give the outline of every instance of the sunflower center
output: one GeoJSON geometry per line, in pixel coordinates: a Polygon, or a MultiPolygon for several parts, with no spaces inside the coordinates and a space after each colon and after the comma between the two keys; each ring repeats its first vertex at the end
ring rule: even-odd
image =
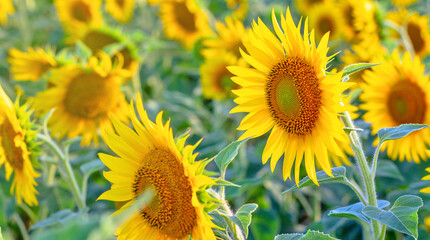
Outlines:
{"type": "Polygon", "coordinates": [[[188,32],[192,33],[197,31],[194,16],[194,14],[190,12],[185,2],[174,2],[173,6],[174,10],[174,16],[176,20],[183,29],[188,32]]]}
{"type": "Polygon", "coordinates": [[[184,167],[176,157],[169,151],[161,149],[155,149],[146,155],[135,175],[135,180],[133,184],[133,189],[135,197],[139,196],[145,189],[152,188],[155,190],[155,196],[147,206],[141,210],[141,215],[152,227],[156,228],[162,233],[172,238],[182,239],[191,234],[193,229],[197,223],[197,215],[195,209],[192,204],[192,189],[188,177],[184,175],[184,167]]]}
{"type": "Polygon", "coordinates": [[[115,0],[116,4],[120,7],[123,8],[125,4],[125,0],[115,0]]]}
{"type": "Polygon", "coordinates": [[[388,97],[388,109],[390,114],[394,121],[398,124],[417,123],[421,124],[424,123],[426,110],[427,106],[425,100],[425,94],[421,88],[415,83],[407,80],[403,80],[398,82],[392,87],[388,97]]]}
{"type": "Polygon", "coordinates": [[[5,116],[3,121],[0,125],[0,143],[4,151],[6,161],[10,164],[13,169],[18,170],[22,170],[24,161],[22,149],[16,146],[15,141],[15,137],[23,137],[21,132],[15,132],[12,124],[9,119],[5,116]]]}
{"type": "Polygon", "coordinates": [[[116,100],[119,94],[119,84],[112,78],[106,78],[102,77],[96,73],[87,73],[83,72],[76,76],[69,85],[64,101],[65,108],[68,112],[77,117],[87,119],[94,119],[105,115],[108,111],[114,107],[117,102],[116,100]]]}
{"type": "Polygon", "coordinates": [[[215,78],[217,82],[216,86],[217,85],[221,90],[229,91],[232,90],[235,86],[234,82],[230,79],[233,75],[227,69],[225,65],[223,65],[219,67],[219,68],[215,73],[215,78]]]}
{"type": "MultiPolygon", "coordinates": [[[[320,18],[318,24],[318,28],[320,32],[322,35],[329,31],[331,31],[335,30],[333,20],[330,16],[324,16],[320,18]]],[[[334,32],[330,33],[333,34],[333,33],[334,32]]]]}
{"type": "Polygon", "coordinates": [[[410,39],[412,43],[414,49],[416,53],[419,53],[424,48],[425,44],[424,40],[421,35],[421,30],[419,26],[416,24],[411,22],[407,24],[407,32],[410,39]]]}
{"type": "Polygon", "coordinates": [[[81,22],[85,22],[86,23],[90,21],[92,17],[92,15],[91,13],[88,5],[82,2],[76,2],[73,6],[72,10],[72,14],[75,19],[81,22]]]}
{"type": "Polygon", "coordinates": [[[315,125],[319,115],[319,109],[321,105],[321,91],[319,88],[318,78],[312,66],[303,60],[296,57],[288,57],[273,67],[268,77],[266,87],[266,97],[270,112],[275,120],[276,124],[291,134],[304,135],[311,132],[315,125]]]}

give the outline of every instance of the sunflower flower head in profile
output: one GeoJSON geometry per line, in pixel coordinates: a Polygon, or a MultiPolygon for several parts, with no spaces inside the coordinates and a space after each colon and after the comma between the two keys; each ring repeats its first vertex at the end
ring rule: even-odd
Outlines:
{"type": "Polygon", "coordinates": [[[277,35],[272,33],[260,19],[253,23],[253,27],[248,35],[249,41],[244,42],[245,47],[248,54],[241,50],[243,58],[253,67],[230,66],[228,69],[235,75],[232,80],[239,85],[241,89],[231,90],[238,96],[234,101],[238,104],[230,113],[243,112],[247,113],[237,130],[247,130],[239,139],[254,138],[271,131],[264,149],[262,159],[264,164],[271,158],[271,171],[275,169],[276,164],[283,154],[283,179],[291,178],[291,171],[295,163],[295,180],[298,184],[301,162],[305,163],[307,175],[317,184],[315,160],[328,175],[332,176],[328,152],[341,156],[342,153],[336,141],[346,142],[347,138],[337,114],[345,111],[347,106],[340,104],[342,100],[341,93],[352,84],[341,82],[342,72],[329,75],[325,74],[326,66],[332,57],[327,56],[328,48],[328,34],[324,34],[317,48],[313,29],[309,35],[308,20],[304,24],[303,37],[300,32],[302,21],[296,27],[288,8],[285,17],[281,15],[281,29],[272,10],[272,16],[273,26],[277,35]]]}
{"type": "Polygon", "coordinates": [[[6,173],[6,180],[10,180],[12,173],[14,174],[12,185],[10,190],[11,194],[15,194],[18,205],[23,201],[30,206],[38,205],[36,194],[38,193],[35,187],[38,183],[34,180],[41,175],[34,170],[34,165],[38,165],[36,157],[39,151],[38,145],[35,141],[36,137],[36,133],[33,129],[33,125],[30,119],[30,113],[26,104],[19,106],[19,99],[13,104],[0,85],[0,168],[4,165],[6,173]]]}
{"type": "Polygon", "coordinates": [[[126,119],[128,114],[126,99],[120,88],[125,77],[128,77],[128,72],[122,68],[123,62],[112,63],[111,57],[102,51],[96,56],[91,57],[85,67],[79,64],[68,64],[52,70],[48,80],[53,86],[42,92],[40,92],[36,95],[33,106],[38,116],[44,116],[52,109],[56,108],[52,115],[48,121],[48,125],[54,136],[73,138],[79,136],[83,137],[81,144],[88,145],[93,141],[97,145],[99,140],[98,133],[99,129],[108,127],[112,128],[110,117],[113,115],[120,119],[126,119]]]}
{"type": "Polygon", "coordinates": [[[117,202],[127,202],[117,213],[121,212],[134,203],[143,192],[151,187],[154,191],[154,196],[149,204],[131,216],[117,231],[118,239],[143,239],[150,240],[165,239],[169,240],[180,239],[196,239],[215,240],[215,235],[211,228],[215,227],[205,209],[210,207],[212,203],[202,203],[199,197],[208,186],[212,185],[216,182],[202,173],[206,163],[195,161],[197,154],[192,154],[197,145],[185,145],[186,136],[174,142],[172,130],[169,125],[170,121],[163,124],[161,111],[158,115],[154,124],[148,117],[138,94],[136,105],[141,121],[139,121],[133,103],[130,104],[131,119],[134,130],[114,118],[111,119],[115,129],[103,131],[103,137],[107,145],[118,155],[116,156],[100,153],[99,157],[111,171],[104,172],[105,178],[113,183],[110,190],[103,193],[98,200],[102,199],[117,202]]]}

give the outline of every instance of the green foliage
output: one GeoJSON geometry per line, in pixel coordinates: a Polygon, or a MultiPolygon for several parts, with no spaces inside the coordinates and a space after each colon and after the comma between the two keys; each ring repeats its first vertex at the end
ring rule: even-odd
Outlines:
{"type": "MultiPolygon", "coordinates": [[[[360,202],[356,203],[348,206],[339,208],[332,210],[328,213],[329,216],[336,217],[342,217],[347,218],[364,221],[365,222],[370,224],[371,221],[364,214],[363,216],[362,210],[365,206],[360,202]]],[[[378,208],[381,209],[386,207],[390,204],[388,201],[384,200],[378,200],[378,208]]]]}
{"type": "Polygon", "coordinates": [[[380,65],[380,63],[356,63],[346,66],[343,70],[343,77],[348,76],[359,71],[370,68],[374,66],[380,65]]]}
{"type": "Polygon", "coordinates": [[[380,145],[384,142],[388,140],[393,140],[398,139],[404,137],[413,132],[424,128],[430,127],[430,126],[422,124],[402,124],[401,126],[395,127],[385,128],[378,130],[377,134],[380,139],[379,144],[380,145]]]}
{"type": "Polygon", "coordinates": [[[384,177],[388,178],[397,179],[403,181],[405,180],[398,168],[396,164],[393,161],[389,160],[384,160],[380,159],[379,161],[378,159],[377,167],[378,171],[376,172],[376,176],[380,177],[384,177]]]}
{"type": "MultiPolygon", "coordinates": [[[[345,183],[346,181],[346,171],[345,167],[334,167],[336,168],[332,168],[332,173],[334,177],[332,177],[328,175],[323,171],[318,171],[316,174],[318,181],[318,183],[331,183],[336,182],[345,183]]],[[[297,189],[302,187],[314,185],[314,183],[307,175],[306,177],[300,180],[298,186],[295,185],[282,193],[286,193],[297,189]]]]}
{"type": "Polygon", "coordinates": [[[400,232],[407,234],[411,236],[415,239],[418,239],[418,217],[417,213],[419,208],[423,206],[423,202],[421,198],[417,196],[411,195],[406,195],[398,198],[393,205],[390,210],[384,210],[377,208],[373,206],[367,206],[361,211],[364,215],[370,218],[380,222],[400,232]]]}
{"type": "Polygon", "coordinates": [[[248,232],[249,232],[248,228],[251,223],[252,213],[258,208],[258,204],[254,204],[250,203],[252,204],[246,204],[240,207],[234,216],[230,216],[229,218],[239,226],[244,233],[246,238],[248,237],[248,232]]]}
{"type": "Polygon", "coordinates": [[[219,152],[217,156],[216,156],[214,160],[221,172],[221,175],[225,175],[224,174],[228,166],[236,156],[237,156],[239,147],[249,139],[245,139],[241,141],[237,141],[233,142],[219,152]]]}
{"type": "Polygon", "coordinates": [[[334,238],[329,235],[322,233],[318,231],[309,230],[305,233],[307,234],[285,234],[277,235],[274,240],[313,240],[317,239],[320,240],[336,240],[336,238],[334,238]]]}

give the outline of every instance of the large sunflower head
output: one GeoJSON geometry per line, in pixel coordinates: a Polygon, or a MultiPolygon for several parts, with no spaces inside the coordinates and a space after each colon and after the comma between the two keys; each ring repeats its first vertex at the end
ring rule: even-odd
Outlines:
{"type": "Polygon", "coordinates": [[[327,151],[341,155],[336,139],[342,142],[347,141],[337,114],[345,110],[341,103],[341,92],[352,84],[341,82],[342,72],[331,75],[325,75],[326,65],[331,59],[327,54],[328,34],[324,35],[317,48],[313,29],[309,35],[307,19],[305,23],[303,37],[301,33],[301,22],[296,26],[288,9],[285,17],[281,15],[281,27],[278,23],[273,12],[272,19],[276,35],[272,33],[260,19],[253,23],[253,29],[248,33],[249,41],[243,42],[249,55],[242,51],[242,57],[253,67],[244,67],[234,66],[227,68],[236,76],[231,79],[242,88],[232,91],[238,96],[234,101],[239,105],[230,112],[248,112],[237,130],[247,130],[239,139],[258,137],[271,130],[270,134],[263,152],[263,164],[271,157],[271,168],[274,169],[278,160],[284,155],[283,171],[284,179],[290,178],[293,164],[295,162],[295,179],[298,184],[300,167],[303,159],[308,176],[317,184],[315,165],[316,160],[327,174],[332,175],[327,151]]]}
{"type": "Polygon", "coordinates": [[[98,142],[98,128],[112,127],[109,119],[112,115],[124,120],[127,115],[127,110],[125,96],[121,93],[120,88],[124,77],[129,75],[119,66],[113,66],[110,58],[106,53],[101,53],[96,57],[92,57],[89,61],[86,67],[74,64],[66,65],[51,71],[51,75],[49,81],[54,85],[43,92],[39,93],[35,98],[34,106],[39,116],[43,116],[52,109],[56,108],[48,122],[48,124],[54,135],[61,137],[67,136],[69,138],[83,136],[82,144],[88,144],[93,140],[96,145],[98,142]]]}
{"type": "Polygon", "coordinates": [[[6,23],[7,21],[7,15],[9,15],[15,12],[13,5],[11,1],[12,0],[0,0],[0,24],[6,23]]]}
{"type": "Polygon", "coordinates": [[[165,1],[161,3],[160,12],[160,17],[163,24],[165,33],[167,38],[177,40],[183,44],[188,49],[192,48],[192,47],[196,41],[203,37],[210,36],[212,33],[208,23],[206,14],[203,10],[199,8],[195,0],[174,0],[170,1],[165,1]]]}
{"type": "Polygon", "coordinates": [[[101,27],[102,23],[102,18],[100,10],[101,0],[54,0],[58,13],[59,18],[65,30],[69,34],[67,42],[73,42],[81,36],[88,28],[93,27],[101,27]]]}
{"type": "Polygon", "coordinates": [[[35,81],[39,80],[46,72],[52,68],[57,66],[57,62],[55,58],[55,54],[53,53],[52,49],[47,49],[46,51],[39,47],[34,48],[28,47],[28,53],[19,50],[15,48],[10,49],[8,55],[9,53],[8,61],[11,65],[10,71],[13,75],[13,78],[18,81],[26,80],[35,81]]]}
{"type": "Polygon", "coordinates": [[[200,239],[215,240],[215,236],[211,228],[215,226],[204,209],[210,206],[200,202],[198,196],[200,191],[215,183],[212,179],[202,174],[204,163],[195,161],[197,154],[192,154],[197,145],[184,146],[186,137],[175,143],[169,122],[162,124],[162,111],[158,115],[155,123],[149,119],[138,94],[136,106],[141,122],[139,120],[132,102],[130,106],[131,118],[134,130],[115,119],[111,120],[116,130],[104,131],[104,141],[119,157],[99,153],[100,158],[111,171],[103,173],[106,179],[113,183],[111,189],[102,194],[99,198],[112,201],[123,201],[127,202],[119,211],[134,203],[141,193],[150,187],[156,192],[150,203],[140,211],[131,216],[129,220],[117,230],[118,239],[134,239],[138,238],[150,240],[164,239],[168,240],[181,239],[200,239]]]}
{"type": "Polygon", "coordinates": [[[9,180],[13,172],[14,178],[10,190],[11,194],[15,193],[16,199],[19,205],[23,201],[27,204],[33,206],[38,204],[36,196],[38,192],[34,187],[38,185],[34,179],[40,176],[34,169],[32,165],[37,164],[36,156],[39,151],[35,142],[36,134],[32,128],[32,124],[30,120],[30,115],[27,104],[20,106],[18,100],[13,104],[0,85],[0,168],[4,163],[6,172],[6,180],[9,180]]]}
{"type": "Polygon", "coordinates": [[[343,18],[339,18],[341,13],[334,3],[327,3],[325,4],[319,4],[314,7],[310,10],[308,15],[309,17],[309,26],[315,30],[315,34],[317,39],[321,39],[327,32],[330,32],[331,39],[336,40],[342,36],[343,18]]]}
{"type": "Polygon", "coordinates": [[[241,21],[227,17],[225,20],[225,25],[217,20],[216,25],[216,29],[219,35],[210,39],[205,39],[203,43],[206,49],[202,50],[202,54],[207,58],[211,58],[219,55],[219,53],[223,51],[233,53],[237,58],[241,58],[241,53],[240,55],[239,48],[245,49],[242,43],[242,38],[244,42],[245,40],[247,31],[241,21]]]}
{"type": "MultiPolygon", "coordinates": [[[[360,108],[367,111],[362,118],[366,121],[372,123],[372,134],[376,134],[379,129],[387,127],[393,127],[402,124],[414,123],[421,124],[430,124],[430,95],[427,90],[430,89],[430,82],[429,77],[424,75],[424,66],[417,57],[413,60],[407,51],[401,59],[397,51],[394,51],[390,60],[381,59],[382,65],[374,67],[372,71],[366,71],[363,76],[365,82],[361,96],[362,104],[360,108]]],[[[430,152],[426,151],[430,141],[430,129],[424,129],[419,131],[414,132],[403,138],[389,141],[382,146],[382,150],[387,149],[387,154],[390,158],[402,161],[406,158],[409,161],[413,160],[418,163],[422,160],[426,160],[430,156],[430,152]]]]}
{"type": "Polygon", "coordinates": [[[210,99],[216,99],[221,100],[232,96],[231,90],[237,88],[237,84],[234,83],[231,79],[232,75],[227,69],[228,66],[234,65],[238,65],[247,66],[243,59],[239,59],[231,53],[225,52],[221,52],[216,56],[206,59],[204,63],[200,67],[201,80],[202,90],[202,94],[205,98],[210,99]]]}
{"type": "Polygon", "coordinates": [[[128,23],[132,17],[133,15],[135,0],[107,0],[106,3],[106,10],[118,21],[122,23],[128,23]]]}
{"type": "Polygon", "coordinates": [[[123,44],[123,47],[119,50],[119,54],[113,56],[112,61],[114,62],[118,61],[123,62],[123,68],[129,71],[131,76],[135,74],[138,70],[138,55],[136,46],[131,42],[119,31],[110,28],[101,28],[93,28],[85,33],[87,34],[82,37],[81,41],[92,50],[93,54],[101,50],[105,47],[111,44],[123,44]]]}

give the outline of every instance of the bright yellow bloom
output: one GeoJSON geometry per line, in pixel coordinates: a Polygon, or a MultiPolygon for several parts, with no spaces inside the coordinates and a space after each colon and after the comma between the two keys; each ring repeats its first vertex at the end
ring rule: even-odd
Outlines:
{"type": "MultiPolygon", "coordinates": [[[[427,187],[421,190],[419,191],[425,193],[430,193],[430,187],[427,187]]],[[[425,222],[428,228],[430,228],[430,217],[428,218],[427,219],[426,217],[425,222]]],[[[422,180],[430,180],[430,174],[422,178],[422,180]]],[[[427,170],[425,171],[430,172],[430,167],[425,169],[427,170]]]]}
{"type": "Polygon", "coordinates": [[[90,27],[102,27],[102,18],[100,10],[101,0],[54,0],[58,13],[59,18],[65,30],[69,35],[67,41],[69,42],[73,42],[80,38],[90,27]]]}
{"type": "Polygon", "coordinates": [[[10,191],[12,195],[14,194],[19,205],[22,201],[31,206],[38,205],[36,194],[38,193],[34,186],[37,186],[35,179],[40,176],[33,168],[33,163],[37,162],[36,157],[38,150],[37,145],[34,141],[36,137],[36,133],[31,129],[32,125],[30,121],[30,116],[26,105],[20,106],[17,100],[15,106],[8,97],[0,85],[0,167],[4,164],[6,172],[6,180],[9,181],[13,172],[14,176],[10,191]]]}
{"type": "Polygon", "coordinates": [[[248,11],[249,6],[248,4],[248,0],[226,0],[227,4],[227,6],[229,9],[234,10],[233,15],[234,18],[239,19],[243,19],[245,18],[248,11]]]}
{"type": "Polygon", "coordinates": [[[167,38],[177,40],[183,44],[186,49],[191,49],[195,42],[203,37],[210,36],[212,33],[208,23],[207,17],[205,12],[197,6],[196,0],[173,0],[171,1],[165,1],[161,3],[160,12],[160,17],[163,24],[164,30],[167,38]]]}
{"type": "MultiPolygon", "coordinates": [[[[400,29],[406,32],[408,38],[407,41],[411,45],[409,48],[403,44],[400,39],[398,41],[402,43],[400,46],[400,50],[409,49],[414,51],[416,55],[422,58],[426,56],[430,53],[430,30],[428,22],[429,22],[428,16],[424,15],[420,16],[417,12],[411,13],[404,9],[387,14],[387,18],[397,24],[400,29]]],[[[398,38],[400,38],[400,35],[394,32],[393,36],[398,38]]]]}
{"type": "Polygon", "coordinates": [[[46,72],[52,68],[57,66],[57,62],[55,58],[55,55],[52,50],[48,49],[46,51],[39,47],[34,48],[28,47],[28,53],[19,50],[15,48],[10,49],[9,52],[8,62],[11,64],[10,72],[13,74],[13,78],[18,81],[26,80],[35,81],[39,80],[46,72]]]}
{"type": "Polygon", "coordinates": [[[303,15],[308,15],[310,10],[311,10],[315,7],[320,5],[321,4],[330,4],[334,1],[332,0],[295,0],[294,2],[296,5],[297,10],[303,15]]]}
{"type": "Polygon", "coordinates": [[[246,63],[241,59],[238,60],[236,56],[226,52],[220,52],[218,55],[211,58],[206,59],[204,63],[200,66],[200,70],[202,90],[202,94],[205,98],[210,99],[216,99],[221,100],[232,96],[231,90],[237,88],[237,85],[230,79],[233,75],[227,70],[227,66],[235,65],[239,65],[246,66],[246,63]]]}
{"type": "Polygon", "coordinates": [[[248,54],[242,52],[242,56],[253,68],[234,66],[227,68],[236,76],[231,79],[242,88],[232,92],[238,96],[234,101],[238,104],[230,113],[243,112],[248,112],[237,130],[247,130],[239,139],[252,138],[260,136],[271,130],[271,132],[264,149],[262,159],[264,165],[271,157],[271,167],[273,171],[279,159],[284,155],[283,172],[284,180],[290,177],[293,164],[295,162],[295,179],[298,184],[301,163],[304,159],[307,175],[317,184],[315,165],[315,159],[328,175],[332,175],[327,151],[338,155],[342,154],[335,139],[346,143],[347,139],[337,114],[346,110],[341,104],[341,93],[352,84],[341,82],[342,72],[331,75],[324,75],[328,63],[332,58],[327,56],[328,48],[328,34],[324,35],[317,48],[313,31],[309,34],[307,19],[305,23],[303,37],[300,33],[302,24],[295,25],[288,8],[286,17],[281,16],[281,28],[272,12],[272,20],[276,35],[271,32],[261,20],[253,23],[253,27],[248,36],[250,41],[244,42],[248,54]]]}
{"type": "Polygon", "coordinates": [[[127,103],[125,97],[120,90],[123,79],[127,74],[121,67],[121,65],[113,66],[110,57],[104,53],[100,53],[99,58],[95,57],[91,57],[86,67],[74,64],[66,65],[51,71],[51,75],[49,81],[54,85],[43,92],[37,94],[35,99],[34,106],[39,116],[43,116],[52,109],[56,108],[49,120],[48,125],[54,134],[60,138],[65,137],[71,138],[79,136],[83,136],[82,144],[89,144],[93,140],[96,145],[98,144],[98,129],[103,128],[112,128],[110,121],[111,115],[121,119],[126,119],[127,115],[127,103]]]}
{"type": "MultiPolygon", "coordinates": [[[[363,75],[366,84],[362,85],[363,91],[361,98],[363,104],[359,107],[367,112],[363,116],[364,121],[371,122],[372,134],[376,134],[379,129],[387,127],[393,127],[402,124],[414,123],[421,124],[430,124],[430,94],[427,89],[430,89],[430,81],[429,77],[424,75],[425,67],[417,56],[413,61],[408,51],[404,55],[402,60],[397,51],[394,51],[390,60],[380,59],[381,65],[372,68],[372,71],[366,71],[363,75]]],[[[430,152],[425,150],[430,143],[430,129],[422,129],[422,130],[414,132],[403,138],[395,140],[390,140],[383,144],[381,150],[387,149],[387,155],[392,159],[398,159],[402,161],[406,158],[409,162],[413,159],[417,164],[422,160],[427,160],[430,156],[430,152]]]]}
{"type": "Polygon", "coordinates": [[[315,35],[317,39],[321,39],[327,32],[330,32],[330,38],[333,40],[341,39],[340,38],[342,35],[342,29],[344,24],[343,22],[343,18],[339,17],[341,13],[335,4],[325,3],[327,4],[319,4],[314,7],[308,11],[309,21],[309,27],[315,29],[315,35]]]}
{"type": "Polygon", "coordinates": [[[106,3],[106,10],[118,21],[122,23],[128,23],[130,20],[132,18],[135,4],[135,0],[107,0],[106,3]]]}
{"type": "Polygon", "coordinates": [[[392,3],[397,6],[400,7],[405,7],[410,5],[418,1],[416,0],[392,0],[392,3]]]}
{"type": "Polygon", "coordinates": [[[7,21],[7,15],[9,15],[15,12],[13,5],[11,1],[12,0],[0,0],[0,24],[6,23],[7,21]]]}
{"type": "Polygon", "coordinates": [[[183,239],[195,239],[216,240],[215,236],[211,228],[215,227],[205,209],[211,205],[201,203],[197,194],[216,182],[202,173],[205,164],[200,161],[195,163],[196,156],[193,152],[197,145],[185,145],[186,137],[175,143],[172,131],[169,125],[170,121],[165,124],[162,123],[162,111],[158,115],[155,123],[149,119],[138,94],[136,105],[141,121],[139,121],[133,103],[130,104],[130,114],[133,125],[133,129],[113,118],[112,123],[116,129],[104,132],[104,141],[119,157],[99,153],[100,160],[112,171],[104,172],[105,178],[114,184],[98,198],[118,202],[127,202],[118,212],[122,211],[135,202],[142,192],[149,188],[153,188],[155,195],[152,201],[140,211],[133,214],[127,222],[117,230],[118,239],[138,239],[153,240],[164,239],[168,240],[183,239]]]}
{"type": "Polygon", "coordinates": [[[201,51],[205,58],[210,58],[218,56],[220,52],[228,52],[234,54],[238,58],[242,58],[238,48],[245,49],[242,43],[242,39],[246,42],[246,37],[247,31],[241,21],[227,17],[225,20],[226,24],[225,25],[218,21],[216,23],[216,28],[218,35],[213,38],[204,40],[203,44],[207,48],[201,51]]]}
{"type": "Polygon", "coordinates": [[[113,56],[112,61],[114,62],[118,61],[123,62],[123,68],[129,71],[129,77],[133,76],[138,70],[139,67],[138,62],[138,55],[136,47],[134,44],[127,40],[127,37],[122,33],[113,29],[107,28],[95,28],[90,30],[82,37],[81,41],[92,50],[93,54],[96,53],[111,44],[121,44],[125,45],[117,51],[120,51],[118,55],[113,56]],[[123,59],[117,59],[122,58],[123,59]]]}

